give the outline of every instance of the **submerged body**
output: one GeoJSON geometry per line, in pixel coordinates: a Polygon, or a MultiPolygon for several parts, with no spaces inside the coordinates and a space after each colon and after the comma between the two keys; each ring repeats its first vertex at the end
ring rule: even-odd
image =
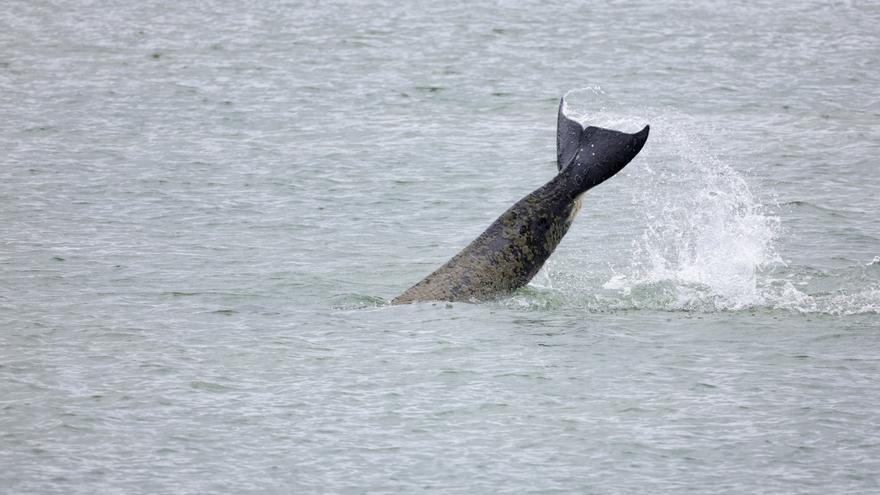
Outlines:
{"type": "Polygon", "coordinates": [[[517,202],[498,218],[477,238],[440,268],[393,300],[392,305],[420,301],[476,301],[507,293],[525,285],[534,277],[555,249],[569,228],[580,206],[581,196],[587,190],[614,175],[639,153],[647,138],[649,127],[633,135],[594,127],[581,128],[580,124],[565,117],[561,101],[558,116],[557,151],[558,174],[546,184],[517,202]]]}

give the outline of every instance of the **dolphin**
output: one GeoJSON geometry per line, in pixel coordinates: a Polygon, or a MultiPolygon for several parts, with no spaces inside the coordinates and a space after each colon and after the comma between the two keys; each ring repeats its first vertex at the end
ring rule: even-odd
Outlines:
{"type": "Polygon", "coordinates": [[[560,101],[557,123],[557,176],[513,205],[497,219],[478,237],[445,264],[392,300],[391,304],[402,304],[420,301],[450,301],[477,302],[509,293],[525,285],[535,276],[563,238],[580,208],[583,193],[615,175],[637,155],[645,143],[649,133],[649,126],[634,134],[591,126],[585,128],[578,122],[567,117],[563,110],[565,102],[564,97],[560,101]]]}

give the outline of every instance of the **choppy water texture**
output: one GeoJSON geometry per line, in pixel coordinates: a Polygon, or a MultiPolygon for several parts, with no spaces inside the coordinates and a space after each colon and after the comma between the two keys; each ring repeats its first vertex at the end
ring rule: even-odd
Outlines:
{"type": "Polygon", "coordinates": [[[880,490],[880,184],[877,177],[880,152],[880,8],[876,2],[614,2],[606,5],[536,2],[257,2],[67,2],[5,1],[0,26],[0,493],[349,493],[376,492],[508,493],[868,493],[880,490]],[[630,130],[651,123],[652,135],[640,156],[616,177],[589,193],[580,216],[556,253],[529,288],[491,303],[390,306],[386,302],[448,259],[515,201],[551,178],[555,171],[555,111],[559,96],[571,90],[568,110],[591,123],[630,130]]]}

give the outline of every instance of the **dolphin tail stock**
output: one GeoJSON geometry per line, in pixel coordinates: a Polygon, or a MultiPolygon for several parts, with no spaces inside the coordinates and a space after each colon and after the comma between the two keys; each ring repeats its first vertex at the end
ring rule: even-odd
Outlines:
{"type": "Polygon", "coordinates": [[[558,113],[557,144],[557,165],[560,173],[572,174],[576,179],[579,191],[581,193],[603,182],[617,173],[638,154],[646,142],[650,129],[647,125],[639,132],[630,134],[614,130],[591,126],[583,128],[580,123],[567,117],[563,110],[565,99],[561,99],[558,113]]]}
{"type": "Polygon", "coordinates": [[[592,126],[584,128],[576,121],[568,118],[563,111],[564,98],[558,113],[557,154],[559,172],[554,178],[519,201],[499,217],[478,237],[445,264],[391,301],[394,305],[427,300],[468,301],[481,300],[522,287],[537,273],[564,236],[580,206],[582,193],[614,175],[639,153],[646,141],[649,130],[647,126],[640,132],[632,134],[592,126]]]}

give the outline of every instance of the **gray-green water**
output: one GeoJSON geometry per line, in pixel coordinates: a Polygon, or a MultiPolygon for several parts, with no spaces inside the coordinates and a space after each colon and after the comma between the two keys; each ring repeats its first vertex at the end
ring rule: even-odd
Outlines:
{"type": "Polygon", "coordinates": [[[5,1],[0,18],[0,493],[65,493],[870,493],[880,489],[880,186],[877,178],[880,149],[880,9],[875,2],[615,2],[610,4],[421,2],[63,2],[5,1]],[[386,302],[445,261],[516,200],[553,177],[557,98],[572,89],[569,106],[591,123],[629,129],[649,122],[653,132],[641,155],[615,178],[590,192],[569,235],[530,287],[493,303],[388,306],[386,302]]]}

